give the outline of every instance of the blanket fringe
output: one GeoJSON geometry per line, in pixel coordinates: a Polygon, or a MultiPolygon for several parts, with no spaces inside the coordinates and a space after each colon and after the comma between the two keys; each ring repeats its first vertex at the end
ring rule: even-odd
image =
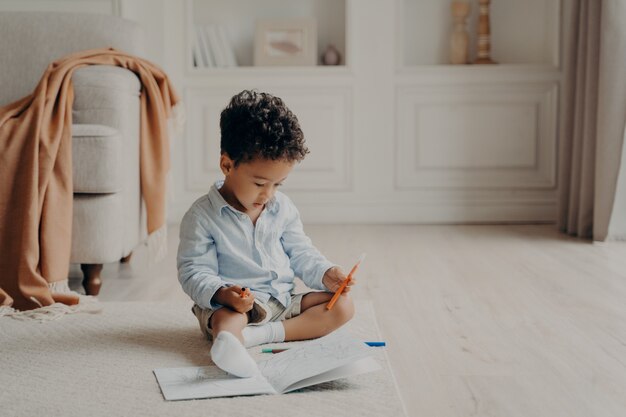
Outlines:
{"type": "Polygon", "coordinates": [[[148,250],[148,257],[150,263],[157,263],[161,261],[166,257],[167,253],[167,224],[164,224],[163,226],[149,235],[146,241],[146,243],[148,250]]]}
{"type": "MultiPolygon", "coordinates": [[[[52,292],[71,294],[79,296],[80,301],[78,304],[70,306],[62,303],[55,303],[48,306],[44,306],[31,310],[20,311],[8,306],[0,306],[0,317],[10,317],[17,320],[28,321],[37,321],[44,322],[56,320],[61,318],[68,314],[81,313],[98,313],[102,311],[102,307],[99,301],[95,297],[83,295],[70,290],[67,280],[50,283],[49,287],[52,292]]],[[[34,301],[40,304],[37,300],[33,298],[34,301]]]]}

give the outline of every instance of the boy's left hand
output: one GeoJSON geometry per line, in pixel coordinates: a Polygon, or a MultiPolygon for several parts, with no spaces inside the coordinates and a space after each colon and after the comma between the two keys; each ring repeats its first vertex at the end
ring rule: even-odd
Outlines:
{"type": "MultiPolygon", "coordinates": [[[[323,277],[322,282],[330,291],[335,292],[340,286],[347,276],[339,267],[335,266],[327,270],[323,277]]],[[[346,287],[344,291],[346,293],[350,291],[350,287],[355,284],[356,280],[353,276],[352,278],[346,287]]]]}

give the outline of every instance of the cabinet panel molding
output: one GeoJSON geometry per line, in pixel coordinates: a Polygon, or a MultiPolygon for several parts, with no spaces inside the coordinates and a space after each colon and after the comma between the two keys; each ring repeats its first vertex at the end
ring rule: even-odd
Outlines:
{"type": "Polygon", "coordinates": [[[557,82],[542,83],[490,84],[436,86],[428,85],[398,88],[396,106],[396,188],[401,189],[434,188],[551,188],[556,186],[556,174],[557,82]]]}

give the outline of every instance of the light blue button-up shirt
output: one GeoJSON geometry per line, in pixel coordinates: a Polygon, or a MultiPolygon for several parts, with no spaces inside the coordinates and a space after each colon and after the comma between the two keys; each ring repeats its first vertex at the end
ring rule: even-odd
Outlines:
{"type": "Polygon", "coordinates": [[[285,306],[289,306],[291,293],[294,288],[294,277],[298,275],[311,289],[328,290],[322,283],[323,274],[333,266],[313,245],[311,241],[304,233],[298,210],[287,196],[279,192],[268,202],[254,225],[248,215],[230,206],[218,191],[223,182],[219,181],[213,185],[208,193],[193,204],[182,219],[180,230],[180,240],[177,257],[178,277],[183,289],[199,307],[217,309],[220,305],[212,301],[215,292],[222,287],[230,285],[249,287],[259,301],[267,302],[272,296],[285,306]]]}

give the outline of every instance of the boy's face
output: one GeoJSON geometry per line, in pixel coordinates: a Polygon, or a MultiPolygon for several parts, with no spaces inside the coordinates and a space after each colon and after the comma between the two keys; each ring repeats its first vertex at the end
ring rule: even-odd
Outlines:
{"type": "Polygon", "coordinates": [[[235,166],[234,162],[226,154],[222,154],[220,160],[220,166],[225,176],[225,181],[220,191],[228,203],[237,209],[245,213],[256,212],[262,210],[264,206],[274,195],[276,191],[283,183],[296,163],[282,160],[254,159],[248,162],[243,162],[235,166]]]}

